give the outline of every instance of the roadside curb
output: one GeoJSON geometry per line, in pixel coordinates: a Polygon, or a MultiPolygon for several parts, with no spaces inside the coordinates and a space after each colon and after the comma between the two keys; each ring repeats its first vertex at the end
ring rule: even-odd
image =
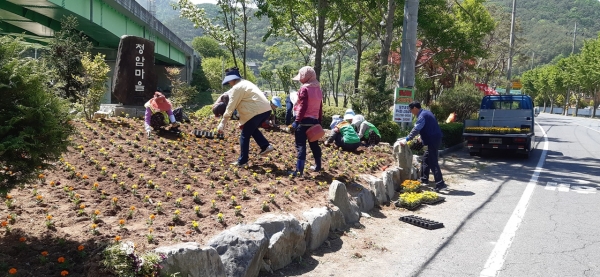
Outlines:
{"type": "Polygon", "coordinates": [[[456,145],[450,147],[443,150],[439,150],[438,153],[438,157],[441,157],[453,152],[459,150],[463,148],[465,144],[465,142],[463,142],[456,145]]]}

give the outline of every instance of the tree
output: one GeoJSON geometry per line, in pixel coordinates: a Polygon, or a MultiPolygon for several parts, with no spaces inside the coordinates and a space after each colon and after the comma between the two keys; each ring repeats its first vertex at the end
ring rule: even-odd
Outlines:
{"type": "Polygon", "coordinates": [[[73,76],[77,81],[82,84],[83,89],[77,92],[77,98],[83,109],[83,113],[88,120],[92,119],[94,111],[99,111],[101,99],[106,90],[106,82],[108,79],[108,73],[111,69],[104,61],[105,56],[101,54],[97,54],[92,61],[89,53],[84,53],[81,61],[83,69],[83,74],[80,76],[73,76]]]}
{"type": "Polygon", "coordinates": [[[24,184],[37,177],[40,171],[50,167],[66,151],[69,144],[68,137],[74,133],[74,127],[68,122],[72,119],[69,113],[68,102],[58,96],[56,89],[48,86],[51,80],[48,74],[48,68],[43,61],[19,57],[26,48],[22,40],[3,35],[0,39],[0,94],[4,98],[0,102],[0,143],[0,189],[9,188],[24,184]]]}
{"type": "Polygon", "coordinates": [[[198,92],[195,87],[193,87],[181,80],[180,76],[181,72],[181,69],[176,67],[166,67],[167,77],[171,83],[172,88],[170,100],[175,108],[180,107],[184,107],[198,92]]]}
{"type": "Polygon", "coordinates": [[[76,17],[72,16],[65,16],[61,22],[61,30],[55,33],[48,46],[48,54],[45,56],[46,62],[53,70],[53,72],[56,76],[53,81],[60,90],[60,95],[65,98],[70,98],[73,103],[78,99],[78,92],[85,90],[85,86],[74,77],[82,77],[84,69],[81,61],[85,53],[90,53],[92,49],[92,44],[87,39],[85,35],[77,30],[78,24],[76,17]]]}
{"type": "Polygon", "coordinates": [[[349,20],[354,13],[350,9],[347,1],[339,0],[317,0],[313,1],[291,0],[257,0],[258,11],[257,16],[267,16],[270,20],[271,26],[264,38],[265,39],[272,35],[279,36],[292,33],[296,34],[298,38],[310,46],[315,49],[314,62],[314,68],[318,79],[320,80],[322,65],[322,56],[325,47],[342,39],[346,33],[350,31],[355,24],[349,20]]]}
{"type": "Polygon", "coordinates": [[[209,37],[204,36],[202,37],[195,37],[192,41],[192,48],[199,53],[202,58],[221,57],[228,58],[228,54],[225,50],[221,48],[218,42],[214,39],[209,37]]]}

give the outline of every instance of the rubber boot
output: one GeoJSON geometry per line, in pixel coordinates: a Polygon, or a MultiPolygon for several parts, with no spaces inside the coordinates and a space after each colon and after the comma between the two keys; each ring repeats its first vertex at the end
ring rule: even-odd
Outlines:
{"type": "Polygon", "coordinates": [[[287,171],[288,175],[292,175],[295,177],[299,177],[303,175],[303,173],[305,165],[305,160],[297,160],[296,169],[293,171],[287,171]]]}
{"type": "Polygon", "coordinates": [[[304,169],[305,165],[305,160],[297,160],[296,171],[296,176],[302,176],[303,174],[304,169]]]}
{"type": "Polygon", "coordinates": [[[312,166],[309,168],[313,171],[317,172],[322,170],[321,158],[315,158],[315,166],[312,166]]]}

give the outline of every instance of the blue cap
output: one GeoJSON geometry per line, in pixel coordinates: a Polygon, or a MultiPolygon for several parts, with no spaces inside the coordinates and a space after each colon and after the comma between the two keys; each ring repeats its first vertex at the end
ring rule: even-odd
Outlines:
{"type": "Polygon", "coordinates": [[[271,103],[279,108],[283,107],[282,106],[281,102],[281,98],[277,96],[273,96],[271,102],[271,103]]]}
{"type": "Polygon", "coordinates": [[[239,70],[235,69],[231,69],[233,70],[228,71],[222,82],[222,85],[225,85],[234,80],[241,79],[241,77],[239,73],[239,70]]]}

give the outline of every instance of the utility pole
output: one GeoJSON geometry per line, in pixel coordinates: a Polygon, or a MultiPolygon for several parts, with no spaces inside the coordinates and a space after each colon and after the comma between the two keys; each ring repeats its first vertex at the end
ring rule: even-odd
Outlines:
{"type": "MultiPolygon", "coordinates": [[[[571,54],[573,54],[575,50],[576,37],[578,33],[577,34],[577,22],[575,22],[574,32],[567,32],[567,34],[571,34],[573,35],[572,44],[572,50],[571,54]]],[[[579,33],[581,35],[586,35],[583,33],[579,33]]]]}
{"type": "MultiPolygon", "coordinates": [[[[415,82],[415,67],[417,52],[416,46],[417,36],[417,25],[419,0],[406,0],[404,8],[403,29],[401,47],[401,64],[398,82],[398,86],[401,88],[414,88],[415,82]]],[[[406,129],[410,124],[406,122],[401,122],[401,128],[406,129]]]]}
{"type": "Polygon", "coordinates": [[[514,28],[516,12],[516,0],[513,0],[512,6],[511,25],[510,29],[509,50],[508,60],[507,67],[507,79],[506,94],[510,94],[510,91],[512,87],[511,75],[512,59],[513,54],[514,38],[514,28]]]}

